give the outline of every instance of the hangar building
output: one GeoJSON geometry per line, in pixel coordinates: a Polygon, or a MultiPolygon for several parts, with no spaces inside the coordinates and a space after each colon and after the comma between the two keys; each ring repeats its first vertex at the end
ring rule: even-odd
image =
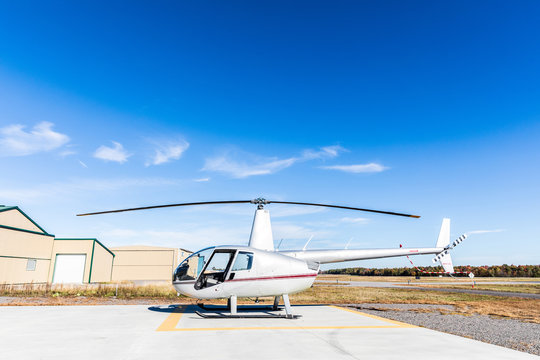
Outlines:
{"type": "Polygon", "coordinates": [[[16,206],[0,206],[0,283],[46,283],[48,282],[52,251],[54,240],[54,235],[48,233],[16,206]]]}
{"type": "Polygon", "coordinates": [[[184,249],[137,245],[139,246],[126,246],[110,248],[116,256],[112,269],[112,281],[120,282],[121,281],[131,281],[142,284],[146,283],[163,281],[163,279],[171,280],[173,271],[184,258],[192,253],[184,249]]]}
{"type": "Polygon", "coordinates": [[[192,252],[183,249],[145,246],[127,246],[110,249],[95,238],[56,238],[41,227],[18,207],[0,205],[0,284],[35,284],[76,283],[133,282],[138,283],[161,282],[170,282],[173,269],[192,252]]]}

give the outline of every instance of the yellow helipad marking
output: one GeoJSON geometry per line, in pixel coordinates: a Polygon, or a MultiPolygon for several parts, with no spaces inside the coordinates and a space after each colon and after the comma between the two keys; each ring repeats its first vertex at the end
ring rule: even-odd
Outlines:
{"type": "Polygon", "coordinates": [[[372,315],[349,309],[330,305],[329,307],[351,312],[360,315],[393,324],[394,325],[381,325],[359,326],[261,326],[231,327],[194,328],[176,328],[187,306],[177,307],[155,331],[223,331],[246,330],[282,330],[315,329],[365,329],[388,328],[414,328],[416,326],[372,315]]]}
{"type": "Polygon", "coordinates": [[[165,320],[156,330],[157,331],[174,331],[183,314],[186,308],[186,306],[177,306],[173,311],[165,320]]]}

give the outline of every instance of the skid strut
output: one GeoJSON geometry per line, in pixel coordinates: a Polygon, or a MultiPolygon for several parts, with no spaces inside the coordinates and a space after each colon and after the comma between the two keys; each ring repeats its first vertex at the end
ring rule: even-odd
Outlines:
{"type": "Polygon", "coordinates": [[[202,304],[197,304],[201,309],[209,311],[204,313],[197,311],[194,313],[204,318],[276,318],[297,319],[302,315],[293,315],[288,294],[284,294],[280,296],[275,296],[273,306],[269,307],[261,306],[244,307],[238,308],[237,301],[237,296],[233,295],[228,300],[226,308],[222,307],[209,307],[202,304]],[[285,310],[285,314],[273,314],[269,313],[259,314],[239,314],[238,311],[275,311],[279,310],[279,302],[281,297],[283,299],[285,310]],[[229,314],[222,312],[225,309],[229,314]]]}

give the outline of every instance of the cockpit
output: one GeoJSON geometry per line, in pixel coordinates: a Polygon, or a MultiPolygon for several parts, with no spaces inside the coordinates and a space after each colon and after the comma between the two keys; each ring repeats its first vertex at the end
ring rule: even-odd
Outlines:
{"type": "Polygon", "coordinates": [[[195,281],[195,289],[200,289],[216,285],[225,281],[228,275],[228,280],[233,280],[237,271],[251,270],[253,263],[253,252],[239,251],[235,249],[224,249],[213,247],[209,247],[193,254],[184,260],[177,268],[174,273],[173,282],[190,281],[195,281]]]}

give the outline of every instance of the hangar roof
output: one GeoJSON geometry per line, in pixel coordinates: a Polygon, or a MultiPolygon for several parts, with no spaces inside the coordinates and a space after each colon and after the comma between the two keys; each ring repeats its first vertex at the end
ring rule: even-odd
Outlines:
{"type": "MultiPolygon", "coordinates": [[[[39,225],[17,206],[12,206],[0,205],[0,212],[2,212],[12,210],[16,210],[20,213],[34,225],[39,229],[41,230],[44,235],[55,236],[51,234],[50,234],[39,225]]],[[[37,232],[26,229],[17,228],[9,226],[4,225],[0,225],[1,226],[5,228],[10,228],[14,230],[17,230],[30,232],[37,233],[37,232]]]]}

